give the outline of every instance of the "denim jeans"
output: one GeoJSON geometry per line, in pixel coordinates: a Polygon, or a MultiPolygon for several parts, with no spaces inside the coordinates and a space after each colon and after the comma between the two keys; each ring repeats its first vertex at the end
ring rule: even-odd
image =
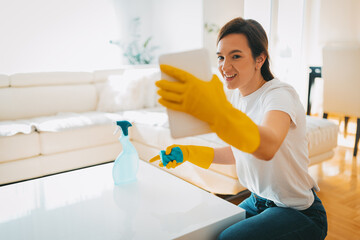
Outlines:
{"type": "Polygon", "coordinates": [[[308,209],[302,210],[296,210],[291,208],[277,207],[275,203],[269,200],[260,197],[252,193],[250,197],[244,200],[239,206],[246,210],[246,219],[234,224],[223,231],[218,237],[219,240],[228,239],[244,239],[249,240],[253,239],[290,240],[295,240],[299,239],[308,240],[317,239],[315,240],[325,239],[327,232],[327,220],[326,213],[321,201],[313,191],[315,199],[313,203],[308,209]]]}

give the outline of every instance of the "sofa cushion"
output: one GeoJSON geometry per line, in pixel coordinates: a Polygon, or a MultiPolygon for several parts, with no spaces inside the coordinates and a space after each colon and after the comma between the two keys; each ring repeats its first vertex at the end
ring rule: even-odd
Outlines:
{"type": "Polygon", "coordinates": [[[169,127],[168,121],[168,117],[166,113],[166,109],[163,107],[157,107],[153,108],[147,108],[136,110],[137,111],[132,110],[120,112],[117,114],[121,114],[123,118],[133,122],[145,124],[153,126],[159,126],[167,128],[169,127]]]}
{"type": "Polygon", "coordinates": [[[160,72],[158,68],[148,68],[144,69],[126,69],[122,75],[109,75],[105,85],[101,89],[99,96],[99,100],[97,108],[98,111],[113,112],[136,109],[147,108],[158,106],[157,102],[155,81],[160,79],[160,72]]]}
{"type": "Polygon", "coordinates": [[[11,87],[19,87],[40,86],[58,85],[79,84],[85,84],[90,83],[93,81],[92,77],[92,73],[86,72],[44,72],[40,73],[21,73],[15,74],[10,76],[10,83],[11,87]]]}
{"type": "Polygon", "coordinates": [[[144,84],[141,83],[141,79],[127,79],[122,75],[114,75],[109,77],[109,79],[101,90],[97,107],[98,111],[110,112],[114,112],[133,109],[141,109],[144,105],[144,90],[145,92],[144,84]]]}
{"type": "Polygon", "coordinates": [[[101,93],[104,88],[107,84],[107,79],[108,81],[109,76],[114,75],[122,75],[124,71],[124,69],[110,69],[108,70],[102,70],[94,71],[93,74],[93,82],[96,87],[97,91],[97,95],[100,96],[101,93]]]}
{"type": "Polygon", "coordinates": [[[91,84],[85,85],[72,85],[54,86],[32,87],[14,88],[16,87],[6,88],[0,88],[0,120],[11,120],[29,118],[41,116],[54,115],[60,112],[86,112],[95,110],[97,102],[97,95],[95,86],[91,84]]]}
{"type": "Polygon", "coordinates": [[[116,114],[97,112],[90,112],[81,114],[73,113],[64,113],[51,117],[44,117],[32,119],[34,125],[39,133],[41,146],[40,150],[41,154],[50,154],[98,146],[116,142],[119,135],[114,136],[113,133],[116,128],[115,124],[113,122],[117,120],[122,120],[121,114],[116,114]]]}
{"type": "Polygon", "coordinates": [[[309,149],[309,156],[310,158],[317,155],[330,151],[337,146],[337,140],[339,128],[338,125],[329,120],[315,117],[308,116],[306,117],[307,127],[307,134],[309,149]]]}
{"type": "Polygon", "coordinates": [[[2,163],[0,169],[0,184],[4,184],[43,176],[46,175],[75,169],[88,166],[95,165],[100,163],[113,161],[122,148],[119,142],[111,144],[104,145],[72,151],[49,155],[40,155],[35,157],[23,159],[20,161],[14,161],[2,163]]]}
{"type": "Polygon", "coordinates": [[[36,118],[30,119],[31,122],[38,132],[58,132],[71,130],[81,128],[98,125],[110,124],[117,120],[122,119],[122,113],[108,113],[92,111],[92,112],[79,113],[69,112],[61,112],[56,115],[36,118]]]}
{"type": "Polygon", "coordinates": [[[106,82],[107,81],[109,76],[114,75],[122,75],[124,73],[125,69],[109,69],[107,70],[102,70],[94,71],[93,74],[93,82],[96,83],[106,82]]]}
{"type": "Polygon", "coordinates": [[[10,85],[10,80],[8,76],[6,75],[4,75],[0,74],[0,88],[7,87],[11,86],[10,85]]]}
{"type": "Polygon", "coordinates": [[[113,135],[115,126],[111,124],[106,125],[98,125],[79,128],[66,131],[56,132],[39,132],[41,147],[40,151],[42,155],[71,151],[73,150],[89,148],[107,144],[114,143],[119,140],[113,135]]]}
{"type": "Polygon", "coordinates": [[[0,162],[6,162],[26,158],[37,156],[40,154],[40,146],[39,135],[37,132],[33,132],[29,134],[17,134],[12,136],[0,137],[0,143],[1,149],[5,149],[6,151],[0,150],[0,162]]]}
{"type": "Polygon", "coordinates": [[[19,133],[28,134],[29,134],[32,132],[34,132],[35,128],[31,121],[29,120],[15,120],[13,121],[0,121],[0,136],[4,136],[2,137],[8,136],[12,136],[19,133]]]}

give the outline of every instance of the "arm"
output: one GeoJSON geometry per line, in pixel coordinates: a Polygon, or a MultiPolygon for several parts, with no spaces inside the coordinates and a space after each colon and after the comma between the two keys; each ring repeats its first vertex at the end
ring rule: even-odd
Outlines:
{"type": "Polygon", "coordinates": [[[284,140],[287,134],[290,127],[291,121],[291,117],[286,113],[281,111],[277,111],[269,111],[265,116],[262,122],[258,127],[260,135],[260,144],[256,151],[252,155],[262,160],[267,160],[265,161],[271,160],[280,147],[284,140]]]}
{"type": "Polygon", "coordinates": [[[214,151],[214,158],[212,163],[219,164],[235,164],[235,159],[232,151],[230,146],[226,147],[220,148],[215,148],[214,151]]]}
{"type": "MultiPolygon", "coordinates": [[[[235,164],[235,159],[231,147],[215,148],[215,149],[207,147],[186,145],[173,145],[168,147],[166,151],[161,151],[163,156],[162,161],[166,161],[166,163],[160,162],[161,167],[165,166],[168,168],[174,168],[181,164],[184,161],[188,160],[194,164],[207,169],[211,163],[220,164],[235,164]],[[175,156],[176,153],[172,154],[173,156],[169,155],[174,147],[181,149],[179,156],[175,156]]],[[[289,115],[281,111],[271,111],[266,114],[262,124],[258,126],[260,135],[260,144],[257,150],[252,154],[256,157],[263,160],[271,160],[280,147],[286,136],[291,122],[289,115]]],[[[160,160],[160,154],[150,160],[150,162],[160,160]]]]}
{"type": "MultiPolygon", "coordinates": [[[[257,158],[264,160],[271,160],[280,147],[286,136],[288,132],[290,125],[291,121],[290,117],[287,113],[280,111],[270,111],[266,114],[262,123],[258,126],[260,135],[260,143],[259,148],[252,154],[257,158]]],[[[214,158],[213,163],[220,164],[235,164],[235,159],[230,145],[229,147],[219,148],[214,148],[214,158]]]]}

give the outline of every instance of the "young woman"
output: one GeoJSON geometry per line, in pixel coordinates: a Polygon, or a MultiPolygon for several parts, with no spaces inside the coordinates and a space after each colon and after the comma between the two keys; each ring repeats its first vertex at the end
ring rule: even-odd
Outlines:
{"type": "MultiPolygon", "coordinates": [[[[265,31],[257,21],[236,18],[224,25],[218,35],[217,46],[218,66],[228,89],[235,89],[230,104],[227,100],[220,81],[215,75],[210,82],[201,81],[188,73],[170,66],[161,65],[161,70],[178,79],[179,82],[158,81],[157,86],[161,89],[157,92],[161,97],[159,102],[166,107],[189,113],[202,120],[208,122],[213,131],[231,146],[215,149],[207,147],[187,145],[172,145],[161,153],[161,166],[176,167],[186,160],[207,169],[211,163],[236,164],[237,173],[240,183],[251,191],[251,196],[238,205],[246,210],[246,219],[235,224],[226,229],[219,235],[218,239],[324,239],[327,233],[327,221],[325,209],[315,192],[320,190],[308,172],[308,149],[307,145],[305,113],[296,91],[289,85],[274,78],[269,67],[268,42],[265,31]]],[[[160,159],[157,155],[151,161],[160,159]]]]}

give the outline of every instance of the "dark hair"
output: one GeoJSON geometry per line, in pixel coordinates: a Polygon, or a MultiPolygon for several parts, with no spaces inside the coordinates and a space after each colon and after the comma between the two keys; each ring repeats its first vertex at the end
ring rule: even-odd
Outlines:
{"type": "Polygon", "coordinates": [[[265,81],[271,81],[274,77],[270,69],[268,47],[268,41],[266,33],[262,26],[256,21],[251,19],[244,19],[239,17],[230,21],[223,26],[220,30],[217,40],[217,45],[221,39],[230,34],[244,34],[246,37],[254,59],[264,52],[266,59],[261,69],[261,73],[265,81]]]}

